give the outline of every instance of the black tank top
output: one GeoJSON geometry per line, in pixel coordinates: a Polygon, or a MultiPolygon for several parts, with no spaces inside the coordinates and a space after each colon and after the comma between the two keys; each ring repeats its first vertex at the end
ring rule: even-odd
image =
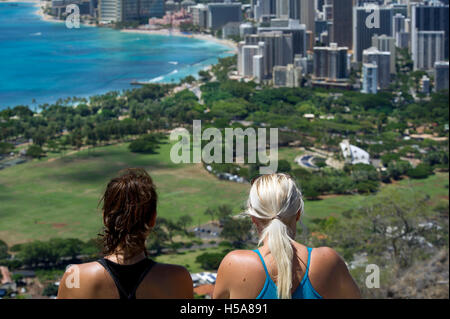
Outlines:
{"type": "Polygon", "coordinates": [[[103,258],[98,260],[98,261],[108,272],[114,281],[119,293],[121,299],[136,299],[136,292],[140,284],[148,273],[156,263],[153,260],[146,258],[134,264],[128,265],[121,265],[104,258],[103,258]]]}

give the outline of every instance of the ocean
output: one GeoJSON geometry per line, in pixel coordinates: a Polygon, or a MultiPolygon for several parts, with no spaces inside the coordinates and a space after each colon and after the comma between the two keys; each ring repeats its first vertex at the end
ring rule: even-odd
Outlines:
{"type": "Polygon", "coordinates": [[[131,81],[149,81],[153,83],[178,81],[190,74],[196,76],[199,71],[209,65],[216,63],[219,57],[229,56],[230,48],[216,43],[191,38],[125,33],[110,29],[84,26],[78,29],[67,29],[64,23],[43,21],[35,12],[39,9],[31,3],[18,3],[13,5],[0,2],[0,109],[22,105],[36,105],[55,102],[58,98],[74,97],[86,97],[111,91],[132,88],[131,81]]]}

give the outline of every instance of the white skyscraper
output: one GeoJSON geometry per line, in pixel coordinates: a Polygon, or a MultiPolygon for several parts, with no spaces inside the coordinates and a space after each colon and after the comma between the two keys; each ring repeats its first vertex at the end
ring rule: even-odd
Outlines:
{"type": "Polygon", "coordinates": [[[363,63],[363,69],[362,67],[363,74],[362,93],[371,94],[375,94],[377,93],[378,73],[378,67],[376,64],[368,63],[363,63]]]}
{"type": "Polygon", "coordinates": [[[259,51],[259,46],[255,45],[245,45],[243,46],[242,47],[242,53],[241,57],[242,59],[241,63],[242,67],[242,75],[245,76],[249,77],[253,77],[253,64],[254,66],[253,58],[256,54],[257,56],[259,51]]]}
{"type": "Polygon", "coordinates": [[[99,15],[101,24],[102,23],[113,23],[122,21],[122,0],[99,0],[98,7],[99,15]]]}

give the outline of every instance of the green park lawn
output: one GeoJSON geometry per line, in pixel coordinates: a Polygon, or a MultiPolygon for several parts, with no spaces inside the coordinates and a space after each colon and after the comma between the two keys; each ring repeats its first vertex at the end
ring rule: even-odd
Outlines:
{"type": "Polygon", "coordinates": [[[230,204],[237,213],[244,202],[249,186],[232,182],[220,181],[210,174],[199,164],[173,164],[170,160],[170,144],[163,144],[158,154],[148,155],[131,153],[127,148],[127,144],[120,144],[82,151],[59,158],[44,158],[1,170],[0,175],[0,238],[11,244],[38,239],[44,240],[54,237],[73,237],[85,240],[95,237],[101,229],[101,214],[98,202],[107,183],[119,170],[129,167],[144,167],[149,172],[158,188],[159,197],[158,216],[174,219],[185,214],[192,215],[195,224],[208,221],[208,216],[203,214],[207,207],[215,207],[222,204],[230,204]]]}
{"type": "Polygon", "coordinates": [[[196,263],[196,258],[200,255],[206,253],[216,253],[225,250],[221,247],[212,247],[210,248],[204,248],[190,251],[174,253],[160,255],[155,258],[155,261],[162,263],[167,263],[181,265],[185,267],[192,273],[200,272],[214,269],[204,269],[197,261],[196,263]]]}
{"type": "MultiPolygon", "coordinates": [[[[236,213],[240,212],[245,202],[250,185],[219,180],[209,173],[199,164],[173,164],[169,157],[171,144],[162,144],[158,154],[149,155],[130,153],[126,143],[90,149],[59,157],[54,154],[48,157],[0,170],[0,238],[10,245],[38,239],[45,240],[55,237],[76,238],[87,240],[96,236],[101,230],[101,216],[99,200],[107,183],[119,170],[129,167],[145,167],[153,178],[158,188],[159,198],[158,215],[174,220],[185,214],[192,216],[195,225],[206,222],[210,218],[203,213],[208,207],[213,208],[223,204],[231,205],[236,213]]],[[[364,203],[368,196],[356,195],[331,197],[323,200],[306,202],[304,220],[306,224],[313,218],[331,216],[338,216],[344,211],[364,203]]],[[[389,191],[390,187],[406,188],[410,186],[423,193],[427,193],[436,201],[448,199],[448,173],[441,173],[424,180],[404,180],[392,185],[384,186],[382,191],[389,191]]],[[[284,149],[280,154],[280,158],[292,159],[295,154],[284,149]]]]}

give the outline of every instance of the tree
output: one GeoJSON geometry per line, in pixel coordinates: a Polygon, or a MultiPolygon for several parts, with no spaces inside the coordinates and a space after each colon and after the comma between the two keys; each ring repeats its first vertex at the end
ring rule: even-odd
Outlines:
{"type": "Polygon", "coordinates": [[[200,80],[204,82],[207,82],[212,78],[209,72],[209,71],[208,71],[203,70],[199,71],[200,80]]]}
{"type": "Polygon", "coordinates": [[[291,171],[291,167],[290,163],[286,160],[279,160],[278,165],[278,172],[283,173],[290,173],[291,171]]]}
{"type": "MultiPolygon", "coordinates": [[[[343,255],[353,258],[354,253],[364,251],[371,257],[371,261],[382,267],[391,263],[403,269],[410,265],[430,247],[428,243],[435,245],[444,239],[448,237],[448,228],[444,229],[443,224],[440,229],[436,224],[438,213],[432,211],[428,197],[411,189],[389,189],[389,191],[383,191],[374,197],[368,199],[362,207],[356,208],[342,215],[332,226],[321,230],[327,236],[319,238],[313,238],[315,246],[326,246],[335,247],[343,255]]],[[[444,219],[449,220],[447,215],[444,219]]]]}
{"type": "Polygon", "coordinates": [[[423,179],[427,177],[433,173],[433,170],[428,164],[422,163],[415,168],[412,168],[407,171],[407,175],[412,178],[417,179],[423,179]]]}
{"type": "Polygon", "coordinates": [[[0,154],[6,154],[10,152],[14,149],[14,145],[6,142],[0,142],[0,154]]]}
{"type": "Polygon", "coordinates": [[[156,250],[155,256],[156,255],[160,255],[162,252],[163,248],[167,247],[167,243],[170,239],[167,231],[164,226],[166,222],[166,219],[159,217],[157,217],[156,223],[154,228],[153,228],[147,241],[147,248],[150,250],[156,250]]]}
{"type": "Polygon", "coordinates": [[[204,213],[205,215],[210,216],[211,220],[215,220],[214,219],[215,214],[216,214],[214,209],[208,208],[207,208],[204,213]]]}
{"type": "Polygon", "coordinates": [[[221,237],[228,240],[232,241],[234,247],[239,248],[243,247],[244,243],[250,238],[250,231],[252,227],[252,222],[247,218],[238,218],[226,217],[223,223],[223,229],[221,233],[221,237]]]}
{"type": "Polygon", "coordinates": [[[187,226],[193,223],[193,218],[189,215],[184,215],[179,218],[178,223],[179,227],[186,233],[188,233],[187,226]]]}
{"type": "Polygon", "coordinates": [[[155,154],[157,149],[159,148],[160,140],[160,136],[159,136],[155,134],[147,134],[134,141],[130,143],[128,148],[129,148],[131,152],[140,153],[151,154],[155,154]]]}
{"type": "Polygon", "coordinates": [[[399,160],[400,161],[393,161],[389,162],[387,171],[388,173],[393,179],[398,180],[402,177],[401,176],[406,174],[411,168],[411,164],[407,161],[403,161],[399,160]]]}
{"type": "Polygon", "coordinates": [[[196,262],[200,264],[203,269],[208,270],[217,270],[219,267],[221,262],[225,256],[228,252],[226,249],[224,252],[220,253],[204,253],[196,257],[196,262]]]}
{"type": "Polygon", "coordinates": [[[231,217],[233,213],[232,208],[228,205],[224,204],[226,205],[220,205],[216,210],[216,216],[219,220],[219,223],[222,225],[227,218],[231,218],[231,217]]]}
{"type": "Polygon", "coordinates": [[[56,296],[58,293],[58,287],[53,283],[49,283],[44,289],[42,294],[49,297],[52,296],[56,296]]]}
{"type": "Polygon", "coordinates": [[[29,156],[35,158],[40,158],[44,156],[44,152],[42,148],[38,145],[32,144],[27,150],[27,156],[29,156]]]}
{"type": "Polygon", "coordinates": [[[181,83],[187,83],[191,84],[191,83],[195,82],[196,78],[191,75],[188,76],[181,80],[181,83]]]}
{"type": "Polygon", "coordinates": [[[2,240],[0,240],[0,260],[3,259],[5,259],[9,257],[8,251],[8,247],[6,243],[2,240]]]}

